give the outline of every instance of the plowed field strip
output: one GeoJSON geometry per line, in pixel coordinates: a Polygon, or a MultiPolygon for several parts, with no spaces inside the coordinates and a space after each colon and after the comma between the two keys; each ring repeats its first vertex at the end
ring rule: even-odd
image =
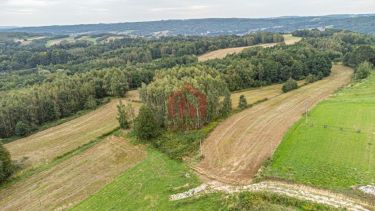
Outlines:
{"type": "Polygon", "coordinates": [[[226,183],[243,184],[249,183],[264,161],[271,156],[273,152],[277,147],[287,129],[300,119],[304,112],[315,105],[320,101],[327,97],[339,88],[349,83],[352,73],[352,69],[339,65],[333,66],[332,75],[323,80],[310,85],[305,86],[297,90],[273,98],[252,108],[234,115],[226,120],[217,127],[204,142],[202,148],[204,159],[195,167],[198,171],[207,176],[226,183]]]}

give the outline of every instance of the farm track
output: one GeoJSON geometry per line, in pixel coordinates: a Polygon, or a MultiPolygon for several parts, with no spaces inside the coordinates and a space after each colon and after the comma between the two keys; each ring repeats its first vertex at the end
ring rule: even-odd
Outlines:
{"type": "MultiPolygon", "coordinates": [[[[103,135],[112,131],[118,127],[118,122],[116,118],[118,100],[114,99],[109,103],[96,110],[75,119],[54,127],[45,130],[25,138],[6,144],[4,145],[9,151],[13,160],[20,162],[27,167],[33,166],[41,163],[48,162],[55,158],[73,150],[103,135]]],[[[132,103],[136,111],[140,104],[138,103],[132,103]]],[[[132,92],[128,93],[131,95],[129,99],[135,98],[132,92]]],[[[125,98],[124,103],[129,103],[125,98]]]]}
{"type": "Polygon", "coordinates": [[[275,181],[266,181],[254,184],[243,186],[235,186],[227,185],[217,182],[212,181],[198,187],[179,194],[171,195],[169,199],[175,201],[203,195],[216,192],[221,192],[229,194],[243,192],[266,192],[290,197],[298,199],[326,205],[334,207],[339,209],[356,210],[364,211],[374,209],[370,205],[355,199],[351,199],[343,195],[302,185],[289,184],[281,182],[275,181]]]}
{"type": "Polygon", "coordinates": [[[344,86],[349,83],[352,73],[352,69],[339,65],[335,65],[330,76],[318,82],[302,87],[299,89],[273,98],[252,108],[236,114],[230,117],[220,124],[209,136],[202,144],[203,160],[193,168],[203,176],[228,184],[244,185],[249,184],[265,160],[269,159],[281,141],[283,136],[290,126],[300,119],[307,109],[312,107],[322,100],[326,98],[339,88],[344,86]]]}
{"type": "Polygon", "coordinates": [[[0,191],[0,210],[4,211],[33,210],[64,210],[73,206],[96,192],[109,183],[126,170],[134,166],[146,157],[146,151],[141,147],[135,146],[120,138],[114,137],[109,138],[80,154],[72,157],[56,165],[51,168],[26,178],[0,191]]]}

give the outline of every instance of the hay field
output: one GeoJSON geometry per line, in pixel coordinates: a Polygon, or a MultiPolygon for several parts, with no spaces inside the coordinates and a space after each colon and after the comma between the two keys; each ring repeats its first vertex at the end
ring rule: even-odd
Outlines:
{"type": "Polygon", "coordinates": [[[265,160],[271,157],[288,128],[301,118],[306,109],[312,107],[322,100],[331,95],[334,91],[350,82],[352,73],[352,69],[342,66],[337,65],[333,67],[331,76],[310,85],[304,86],[299,89],[279,96],[253,107],[253,108],[245,110],[230,117],[221,123],[209,136],[203,143],[202,148],[204,158],[199,164],[194,167],[198,172],[207,177],[228,183],[239,184],[248,184],[256,173],[265,160]]]}
{"type": "Polygon", "coordinates": [[[0,190],[0,210],[6,211],[11,210],[64,210],[75,205],[98,191],[103,187],[111,182],[126,170],[131,168],[148,156],[146,152],[143,148],[130,144],[121,138],[112,136],[83,152],[59,163],[51,168],[32,175],[19,181],[4,189],[0,190]]]}
{"type": "MultiPolygon", "coordinates": [[[[231,48],[221,49],[206,53],[206,54],[201,55],[198,57],[198,61],[201,62],[207,61],[213,59],[221,59],[231,54],[236,54],[241,52],[245,49],[249,48],[260,47],[268,48],[273,47],[280,44],[281,43],[269,43],[265,44],[261,44],[250,46],[231,48]]],[[[288,35],[284,35],[284,43],[287,45],[293,45],[302,40],[303,39],[299,37],[295,37],[289,34],[288,35]]]]}
{"type": "MultiPolygon", "coordinates": [[[[12,159],[23,163],[24,165],[29,166],[50,161],[55,158],[75,149],[89,142],[102,135],[112,131],[118,127],[118,122],[116,118],[117,114],[117,105],[119,100],[114,98],[111,102],[101,107],[94,111],[62,124],[45,130],[25,138],[6,144],[4,145],[9,151],[12,157],[12,159]]],[[[136,109],[141,105],[138,103],[132,103],[134,108],[136,109]]],[[[124,104],[128,103],[125,99],[124,104]]]]}

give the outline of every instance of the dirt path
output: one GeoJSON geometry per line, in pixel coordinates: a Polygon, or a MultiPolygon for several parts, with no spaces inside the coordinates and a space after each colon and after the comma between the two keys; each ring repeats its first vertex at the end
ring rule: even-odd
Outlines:
{"type": "MultiPolygon", "coordinates": [[[[118,127],[118,122],[116,118],[118,100],[113,100],[109,103],[92,112],[89,113],[75,119],[54,127],[45,130],[25,138],[4,145],[9,151],[13,160],[21,161],[24,165],[29,166],[43,162],[47,162],[56,157],[75,149],[84,144],[89,142],[102,135],[112,131],[118,127]]],[[[133,103],[134,107],[136,108],[140,105],[137,103],[133,103]]]]}
{"type": "Polygon", "coordinates": [[[218,182],[210,182],[188,191],[170,196],[170,200],[180,200],[192,197],[215,192],[223,192],[228,194],[242,192],[268,192],[280,195],[284,195],[290,197],[302,200],[310,201],[316,203],[328,205],[337,208],[342,208],[350,210],[370,210],[374,208],[371,206],[355,199],[351,199],[343,195],[323,190],[311,188],[311,187],[300,185],[296,185],[288,184],[280,182],[272,181],[266,181],[264,182],[258,183],[245,186],[233,186],[222,184],[218,182]]]}
{"type": "Polygon", "coordinates": [[[0,191],[0,210],[4,211],[9,210],[53,210],[57,209],[63,210],[76,204],[99,190],[112,181],[125,170],[131,168],[146,157],[146,152],[141,147],[137,147],[128,143],[123,139],[115,137],[111,137],[91,148],[83,153],[68,159],[45,171],[35,174],[0,191]]]}
{"type": "Polygon", "coordinates": [[[335,65],[331,75],[325,79],[293,91],[273,98],[252,108],[236,114],[227,119],[216,128],[202,144],[203,159],[199,164],[193,167],[196,171],[205,176],[212,179],[229,184],[249,184],[251,180],[266,159],[270,158],[272,154],[279,144],[284,134],[295,122],[299,120],[306,110],[327,97],[340,87],[349,83],[352,73],[351,69],[343,66],[335,65]]]}

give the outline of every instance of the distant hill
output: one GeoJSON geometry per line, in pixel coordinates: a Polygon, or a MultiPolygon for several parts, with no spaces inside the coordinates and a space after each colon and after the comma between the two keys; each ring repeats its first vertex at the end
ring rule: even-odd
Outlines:
{"type": "Polygon", "coordinates": [[[185,20],[167,20],[161,21],[139,22],[104,24],[65,25],[59,26],[25,27],[6,29],[0,29],[0,31],[14,32],[45,33],[58,35],[85,34],[95,34],[108,33],[123,34],[143,36],[187,35],[219,35],[236,34],[240,35],[256,31],[283,32],[282,33],[294,31],[298,29],[321,28],[334,28],[345,29],[358,32],[367,33],[375,33],[375,14],[370,14],[366,15],[335,15],[307,17],[286,17],[270,18],[254,19],[232,18],[193,19],[185,20]]]}

